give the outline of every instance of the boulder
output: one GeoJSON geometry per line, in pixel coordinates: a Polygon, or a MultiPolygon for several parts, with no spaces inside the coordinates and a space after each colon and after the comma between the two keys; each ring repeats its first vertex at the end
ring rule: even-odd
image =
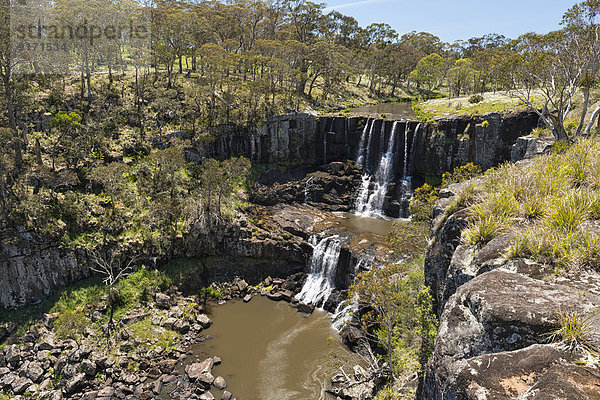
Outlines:
{"type": "Polygon", "coordinates": [[[208,316],[204,314],[199,314],[196,318],[197,322],[205,329],[210,327],[212,324],[212,322],[208,316]]]}
{"type": "Polygon", "coordinates": [[[214,363],[213,358],[208,358],[200,363],[194,363],[186,367],[186,373],[191,381],[195,381],[201,383],[205,386],[209,386],[213,383],[215,379],[212,374],[212,370],[214,363]]]}
{"type": "Polygon", "coordinates": [[[279,291],[272,291],[267,294],[267,296],[268,298],[275,301],[281,301],[283,298],[283,294],[279,291]]]}
{"type": "Polygon", "coordinates": [[[231,392],[225,390],[222,395],[221,398],[221,400],[231,400],[233,395],[232,394],[231,392]]]}
{"type": "Polygon", "coordinates": [[[27,378],[36,383],[40,382],[42,377],[44,374],[44,370],[38,362],[33,362],[28,365],[26,373],[27,378]]]}
{"type": "Polygon", "coordinates": [[[227,384],[225,380],[222,376],[218,376],[214,381],[213,384],[217,389],[222,390],[226,388],[227,386],[227,384]]]}
{"type": "Polygon", "coordinates": [[[291,302],[293,299],[294,295],[292,291],[288,290],[282,290],[281,292],[281,296],[282,300],[289,302],[291,302]]]}
{"type": "Polygon", "coordinates": [[[96,363],[90,360],[86,359],[87,360],[83,360],[80,367],[81,367],[81,371],[87,375],[88,376],[92,377],[96,375],[97,367],[96,368],[96,363]]]}
{"type": "Polygon", "coordinates": [[[244,296],[243,301],[243,302],[247,303],[251,301],[252,299],[252,295],[250,294],[248,294],[244,296]]]}
{"type": "Polygon", "coordinates": [[[79,373],[68,380],[64,388],[65,394],[70,395],[75,393],[81,390],[85,384],[86,375],[83,373],[79,373]]]}
{"type": "Polygon", "coordinates": [[[107,386],[99,390],[97,394],[97,399],[95,400],[111,400],[113,397],[115,393],[115,389],[111,386],[107,386]]]}
{"type": "Polygon", "coordinates": [[[216,398],[210,392],[206,392],[199,396],[199,399],[201,400],[213,400],[216,398]]]}
{"type": "Polygon", "coordinates": [[[311,314],[314,312],[315,306],[311,304],[299,303],[297,307],[297,310],[302,313],[311,314]]]}
{"type": "Polygon", "coordinates": [[[167,309],[169,309],[171,304],[171,300],[170,296],[167,295],[162,293],[157,293],[155,299],[156,304],[158,308],[167,309]]]}
{"type": "Polygon", "coordinates": [[[241,292],[245,292],[246,291],[248,287],[248,283],[244,280],[243,279],[238,281],[237,282],[237,287],[241,292]]]}
{"type": "Polygon", "coordinates": [[[12,389],[13,393],[19,395],[25,393],[26,391],[33,383],[30,379],[23,377],[17,377],[12,383],[12,389]]]}

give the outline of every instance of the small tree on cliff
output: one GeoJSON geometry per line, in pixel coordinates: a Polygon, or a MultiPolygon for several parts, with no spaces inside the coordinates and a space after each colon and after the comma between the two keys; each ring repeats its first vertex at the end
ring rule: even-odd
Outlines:
{"type": "Polygon", "coordinates": [[[115,286],[118,282],[126,277],[133,271],[133,267],[139,259],[139,256],[132,257],[127,262],[121,254],[114,251],[108,251],[102,252],[95,250],[90,253],[90,256],[93,264],[91,270],[100,275],[103,279],[104,284],[108,287],[109,318],[107,336],[109,339],[114,327],[113,319],[115,307],[118,300],[118,292],[115,286]]]}
{"type": "Polygon", "coordinates": [[[401,375],[412,376],[418,369],[420,360],[429,352],[436,334],[436,322],[431,310],[431,298],[428,288],[424,286],[424,278],[422,264],[424,260],[418,259],[406,264],[389,264],[379,267],[374,267],[369,271],[360,273],[350,290],[349,297],[358,297],[360,306],[366,310],[370,310],[361,316],[363,331],[372,339],[376,340],[385,351],[385,357],[388,364],[393,378],[397,378],[401,375]]]}

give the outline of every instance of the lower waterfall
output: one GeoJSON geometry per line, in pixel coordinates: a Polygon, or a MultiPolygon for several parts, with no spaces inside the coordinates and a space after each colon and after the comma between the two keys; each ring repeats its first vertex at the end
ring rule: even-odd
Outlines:
{"type": "Polygon", "coordinates": [[[312,236],[310,242],[314,249],[310,261],[310,270],[305,283],[300,293],[296,295],[296,299],[305,304],[311,304],[318,308],[322,308],[335,288],[334,281],[337,270],[342,244],[340,237],[336,235],[323,238],[317,242],[317,236],[312,236]]]}

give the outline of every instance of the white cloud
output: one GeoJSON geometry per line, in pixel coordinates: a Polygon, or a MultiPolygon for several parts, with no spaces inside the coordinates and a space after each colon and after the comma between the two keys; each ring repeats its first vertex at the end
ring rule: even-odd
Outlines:
{"type": "Polygon", "coordinates": [[[358,0],[360,1],[355,1],[341,4],[328,7],[323,10],[326,12],[336,10],[337,10],[356,7],[369,4],[390,1],[388,0],[358,0]]]}

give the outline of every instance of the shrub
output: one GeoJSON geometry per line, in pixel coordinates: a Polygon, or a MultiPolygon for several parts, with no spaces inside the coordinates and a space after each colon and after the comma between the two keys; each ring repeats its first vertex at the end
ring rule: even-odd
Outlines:
{"type": "Polygon", "coordinates": [[[63,340],[72,339],[78,342],[85,335],[87,327],[92,325],[91,320],[85,316],[83,312],[75,310],[76,311],[67,311],[60,313],[54,324],[54,329],[57,337],[63,340]]]}
{"type": "Polygon", "coordinates": [[[476,104],[481,102],[484,100],[483,96],[479,94],[474,94],[476,95],[472,95],[469,99],[469,103],[474,104],[476,104]]]}
{"type": "Polygon", "coordinates": [[[416,189],[409,205],[409,211],[416,220],[424,221],[429,219],[434,205],[438,198],[439,189],[436,188],[426,183],[422,186],[416,189]]]}
{"type": "Polygon", "coordinates": [[[481,168],[473,163],[469,163],[455,168],[453,172],[447,172],[442,175],[442,186],[445,187],[455,183],[459,183],[467,180],[472,179],[482,174],[481,168]]]}

